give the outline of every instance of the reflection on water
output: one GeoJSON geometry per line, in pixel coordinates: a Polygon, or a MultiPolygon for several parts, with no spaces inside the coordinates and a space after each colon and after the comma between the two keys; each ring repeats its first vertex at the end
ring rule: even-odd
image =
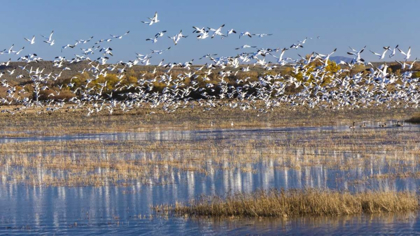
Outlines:
{"type": "MultiPolygon", "coordinates": [[[[301,163],[306,161],[301,156],[314,155],[327,155],[315,147],[293,148],[293,155],[287,159],[279,155],[269,158],[260,158],[259,161],[239,164],[228,160],[217,162],[213,159],[209,158],[204,165],[205,173],[178,169],[163,165],[149,177],[149,181],[133,180],[128,187],[110,185],[99,187],[52,187],[27,185],[10,176],[11,166],[7,165],[1,166],[0,193],[0,234],[18,232],[25,234],[34,233],[105,233],[136,234],[152,232],[157,235],[172,234],[247,234],[251,233],[330,234],[379,232],[392,234],[397,233],[411,233],[420,229],[418,218],[415,213],[367,216],[355,216],[323,218],[273,219],[195,219],[179,217],[164,218],[154,215],[149,206],[160,204],[173,204],[177,202],[186,202],[203,194],[208,195],[216,194],[223,195],[229,192],[251,192],[258,189],[283,188],[287,189],[308,187],[315,188],[325,188],[354,191],[364,191],[369,189],[418,191],[419,179],[414,175],[418,172],[417,153],[399,160],[400,152],[385,151],[366,155],[362,158],[358,153],[339,152],[327,153],[338,163],[342,163],[343,168],[332,168],[329,162],[313,161],[309,164],[296,166],[292,162],[301,163]],[[399,172],[413,172],[412,176],[380,177],[394,172],[397,167],[393,164],[398,164],[399,172]],[[348,164],[349,160],[359,164],[355,165],[348,164]]],[[[49,137],[14,138],[2,139],[0,142],[62,141],[84,139],[126,141],[169,141],[208,140],[217,145],[221,141],[234,144],[238,140],[274,140],[304,133],[341,132],[350,132],[347,126],[306,128],[285,128],[248,130],[166,131],[142,133],[127,133],[49,137]]],[[[152,153],[125,153],[129,159],[159,159],[162,154],[152,153]]],[[[419,132],[420,126],[408,126],[401,128],[388,128],[395,135],[419,132]]],[[[33,170],[22,167],[23,172],[32,171],[42,180],[49,170],[40,167],[33,170]]],[[[173,158],[182,158],[183,152],[174,152],[173,158]]],[[[102,152],[103,158],[113,158],[106,153],[102,152]]],[[[56,175],[64,175],[63,171],[54,171],[56,175]]],[[[77,154],[65,149],[70,156],[77,154]]],[[[375,130],[375,124],[371,124],[370,129],[375,130]]],[[[107,171],[100,168],[97,172],[107,171]]],[[[46,149],[38,152],[45,153],[46,149]]]]}
{"type": "Polygon", "coordinates": [[[290,219],[200,219],[177,217],[162,218],[153,214],[148,206],[162,203],[180,201],[190,198],[190,188],[196,194],[201,193],[202,187],[196,182],[194,186],[189,186],[193,181],[188,184],[177,186],[153,186],[113,187],[88,187],[74,188],[58,187],[36,188],[20,185],[3,185],[1,189],[0,202],[1,211],[0,216],[0,234],[16,232],[31,233],[40,233],[44,232],[55,233],[102,233],[139,234],[152,232],[157,235],[176,234],[189,234],[193,235],[207,233],[226,234],[269,233],[273,232],[299,234],[332,234],[353,233],[359,234],[372,232],[395,233],[411,233],[420,230],[417,213],[375,215],[371,216],[317,217],[313,218],[309,217],[290,219]]]}
{"type": "MultiPolygon", "coordinates": [[[[274,134],[288,134],[329,132],[343,132],[351,130],[347,124],[338,124],[337,126],[315,127],[295,127],[273,128],[245,129],[224,129],[192,130],[183,131],[177,130],[159,130],[152,132],[139,132],[117,133],[82,134],[55,136],[40,136],[18,137],[13,137],[1,138],[2,133],[0,130],[0,143],[20,142],[39,141],[59,141],[84,140],[96,140],[100,141],[105,140],[112,140],[125,141],[123,140],[138,141],[159,141],[206,140],[219,140],[228,139],[232,140],[251,139],[271,139],[274,134]]],[[[419,131],[418,125],[409,125],[407,124],[403,127],[395,127],[396,121],[388,121],[390,127],[382,128],[378,126],[384,122],[363,122],[366,126],[363,130],[390,130],[388,131],[396,130],[410,132],[415,132],[419,131]]]]}

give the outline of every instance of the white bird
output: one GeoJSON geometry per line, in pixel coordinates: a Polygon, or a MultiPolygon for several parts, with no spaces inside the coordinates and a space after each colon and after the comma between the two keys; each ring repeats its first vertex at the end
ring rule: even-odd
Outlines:
{"type": "Polygon", "coordinates": [[[412,70],[416,61],[417,61],[417,57],[411,64],[409,64],[408,70],[412,70]]]}
{"type": "Polygon", "coordinates": [[[151,42],[155,43],[157,42],[157,38],[155,37],[151,38],[147,38],[146,41],[153,41],[151,42]]]}
{"type": "Polygon", "coordinates": [[[200,27],[193,26],[194,30],[193,33],[197,33],[198,35],[197,34],[197,39],[205,39],[209,37],[210,36],[209,34],[209,30],[207,30],[203,27],[204,28],[198,28],[200,27]]]}
{"type": "Polygon", "coordinates": [[[107,57],[100,57],[97,59],[98,63],[99,61],[101,65],[105,65],[107,61],[109,58],[107,57]]]}
{"type": "Polygon", "coordinates": [[[43,41],[51,46],[53,46],[55,43],[53,39],[52,40],[53,33],[54,35],[54,31],[53,29],[48,38],[42,35],[41,36],[47,40],[45,40],[43,41]]]}
{"type": "Polygon", "coordinates": [[[199,39],[205,39],[209,37],[210,36],[208,32],[209,31],[204,31],[206,32],[200,33],[201,34],[197,35],[197,39],[201,40],[199,39]]]}
{"type": "Polygon", "coordinates": [[[155,43],[157,42],[159,37],[163,37],[164,35],[164,34],[168,31],[165,30],[161,31],[155,34],[155,36],[151,38],[146,39],[146,41],[153,41],[151,42],[155,43]]]}
{"type": "Polygon", "coordinates": [[[177,45],[180,39],[182,38],[186,38],[189,36],[185,36],[182,34],[182,30],[179,30],[181,31],[177,34],[171,37],[168,36],[168,38],[172,39],[175,45],[177,45]]]}
{"type": "Polygon", "coordinates": [[[406,60],[408,60],[411,56],[411,47],[409,47],[407,52],[405,52],[401,50],[399,48],[397,49],[401,52],[400,53],[406,56],[405,59],[406,60]]]}
{"type": "Polygon", "coordinates": [[[169,50],[172,48],[170,47],[166,48],[168,49],[162,50],[151,50],[153,55],[154,53],[155,55],[155,53],[160,55],[160,53],[161,55],[164,51],[169,50]]]}
{"type": "Polygon", "coordinates": [[[16,52],[17,51],[13,51],[14,44],[12,44],[12,46],[7,50],[8,51],[4,50],[7,54],[11,54],[16,52]]]}
{"type": "Polygon", "coordinates": [[[15,69],[11,70],[7,70],[7,72],[10,74],[8,75],[13,75],[15,71],[15,69]]]}
{"type": "Polygon", "coordinates": [[[152,18],[148,18],[150,21],[149,22],[145,21],[141,21],[142,23],[147,24],[150,26],[159,22],[160,22],[158,19],[158,14],[156,11],[154,15],[152,18]]]}
{"type": "Polygon", "coordinates": [[[208,26],[209,31],[213,31],[214,32],[211,37],[212,38],[213,38],[217,35],[222,36],[224,36],[222,32],[222,30],[225,25],[224,23],[223,25],[222,25],[217,29],[209,28],[208,26]]]}
{"type": "Polygon", "coordinates": [[[86,40],[82,39],[76,40],[76,44],[85,44],[91,41],[94,37],[95,36],[91,36],[90,38],[86,40]]]}
{"type": "Polygon", "coordinates": [[[307,39],[306,37],[304,40],[300,41],[297,42],[299,43],[295,43],[290,46],[290,48],[294,48],[296,49],[303,48],[303,43],[304,45],[307,39]]]}
{"type": "Polygon", "coordinates": [[[352,55],[355,56],[352,61],[352,63],[360,63],[364,61],[361,57],[361,53],[363,53],[363,52],[366,47],[365,45],[365,47],[358,51],[350,47],[349,48],[353,51],[351,52],[347,52],[348,55],[352,55]]]}
{"type": "Polygon", "coordinates": [[[19,51],[15,52],[15,55],[19,55],[24,49],[26,47],[22,47],[19,51]]]}
{"type": "Polygon", "coordinates": [[[113,56],[112,52],[112,48],[108,47],[109,48],[102,48],[98,51],[103,52],[104,55],[108,54],[112,56],[113,56]]]}
{"type": "Polygon", "coordinates": [[[273,34],[267,34],[264,33],[260,34],[251,34],[254,36],[258,36],[256,37],[262,38],[266,36],[270,36],[273,34]]]}
{"type": "Polygon", "coordinates": [[[29,44],[34,44],[35,42],[35,34],[31,39],[23,38],[27,41],[31,43],[29,44]]]}
{"type": "MultiPolygon", "coordinates": [[[[283,48],[281,52],[279,57],[278,58],[277,62],[281,64],[281,65],[285,65],[286,63],[285,59],[284,61],[283,58],[284,54],[286,50],[288,50],[287,48],[283,48]]],[[[275,58],[277,57],[275,56],[274,56],[275,58]]]]}
{"type": "Polygon", "coordinates": [[[118,39],[122,39],[123,37],[124,36],[130,33],[130,31],[128,31],[122,35],[112,35],[111,33],[111,37],[118,39]]]}
{"type": "Polygon", "coordinates": [[[397,62],[401,65],[401,69],[405,70],[403,69],[405,69],[407,65],[406,61],[401,62],[397,61],[395,62],[397,62]]]}
{"type": "Polygon", "coordinates": [[[395,56],[396,52],[396,49],[398,49],[398,45],[396,45],[394,49],[393,48],[391,55],[390,53],[389,58],[393,58],[391,57],[395,56]]]}
{"type": "Polygon", "coordinates": [[[203,34],[202,33],[208,32],[208,30],[207,32],[203,26],[203,28],[195,27],[197,26],[192,26],[194,29],[193,33],[203,34]]]}
{"type": "Polygon", "coordinates": [[[236,30],[232,29],[231,29],[228,31],[227,32],[225,36],[226,37],[230,35],[231,34],[236,34],[237,33],[236,30]]]}
{"type": "Polygon", "coordinates": [[[325,63],[324,61],[324,66],[327,66],[328,64],[328,63],[330,56],[336,52],[337,48],[336,48],[329,54],[327,55],[317,54],[324,57],[325,63]]]}
{"type": "Polygon", "coordinates": [[[81,48],[81,49],[83,52],[83,54],[87,55],[94,54],[94,50],[93,47],[91,48],[85,49],[81,48]]]}
{"type": "Polygon", "coordinates": [[[244,45],[242,46],[234,49],[236,50],[248,48],[256,48],[257,46],[244,45]]]}
{"type": "Polygon", "coordinates": [[[384,59],[387,51],[391,49],[390,48],[389,46],[387,47],[383,47],[384,51],[382,54],[377,53],[370,50],[370,52],[380,57],[378,58],[381,60],[382,60],[384,59]]]}
{"type": "Polygon", "coordinates": [[[241,35],[240,33],[239,38],[241,38],[243,36],[247,36],[251,38],[252,38],[252,36],[250,32],[246,31],[247,32],[241,32],[241,35]]]}
{"type": "Polygon", "coordinates": [[[155,38],[161,37],[165,36],[163,35],[168,31],[164,30],[162,31],[161,31],[155,34],[155,38]]]}
{"type": "Polygon", "coordinates": [[[61,51],[61,53],[64,49],[69,48],[75,48],[76,46],[76,44],[72,45],[68,44],[64,46],[62,46],[61,51]]]}

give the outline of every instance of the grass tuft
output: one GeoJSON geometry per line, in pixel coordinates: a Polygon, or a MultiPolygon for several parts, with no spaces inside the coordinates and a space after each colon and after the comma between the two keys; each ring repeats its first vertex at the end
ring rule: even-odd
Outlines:
{"type": "Polygon", "coordinates": [[[365,213],[369,214],[374,213],[380,213],[410,211],[418,209],[418,198],[414,193],[389,191],[383,192],[373,192],[357,193],[341,192],[329,190],[310,189],[296,190],[270,190],[268,191],[260,190],[250,194],[237,193],[229,195],[225,198],[217,196],[202,197],[187,204],[176,203],[175,205],[160,206],[154,207],[155,211],[162,212],[172,212],[181,215],[223,217],[285,217],[308,216],[325,216],[348,215],[365,213]]]}
{"type": "Polygon", "coordinates": [[[420,124],[420,114],[417,114],[415,115],[411,118],[405,121],[407,122],[415,124],[420,124]]]}

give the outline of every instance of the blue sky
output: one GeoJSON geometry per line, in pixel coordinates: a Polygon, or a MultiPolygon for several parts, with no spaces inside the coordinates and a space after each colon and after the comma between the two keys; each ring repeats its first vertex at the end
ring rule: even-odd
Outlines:
{"type": "MultiPolygon", "coordinates": [[[[314,51],[325,54],[331,52],[334,48],[338,48],[335,55],[345,56],[349,46],[356,48],[361,48],[366,45],[369,50],[382,52],[382,47],[399,45],[402,50],[412,46],[413,59],[420,54],[420,34],[416,27],[420,21],[420,1],[410,0],[401,2],[385,0],[321,1],[306,0],[294,1],[253,1],[249,0],[233,1],[222,0],[204,1],[168,1],[157,0],[149,1],[117,1],[113,0],[73,1],[22,0],[22,1],[2,1],[2,13],[0,17],[3,26],[0,41],[0,50],[15,44],[15,50],[25,46],[23,54],[36,53],[44,59],[51,59],[55,56],[63,55],[69,58],[76,53],[81,54],[81,49],[68,49],[61,54],[61,47],[78,39],[86,39],[93,35],[95,40],[108,38],[112,34],[122,34],[128,30],[132,31],[127,37],[106,44],[114,49],[113,61],[135,59],[135,52],[144,54],[149,53],[151,49],[164,49],[171,46],[171,50],[161,55],[154,55],[152,62],[157,63],[163,58],[168,62],[183,62],[195,58],[198,65],[198,58],[207,53],[217,53],[221,56],[232,56],[238,53],[234,48],[246,44],[267,48],[283,48],[307,37],[315,38],[306,42],[304,49],[287,51],[286,56],[296,58],[298,53],[302,55],[314,51]],[[272,33],[273,36],[262,38],[238,38],[237,34],[224,39],[217,38],[198,41],[192,33],[192,26],[209,27],[216,28],[222,24],[226,24],[225,30],[233,28],[239,32],[246,31],[253,33],[272,33]],[[166,36],[172,36],[181,30],[190,37],[182,40],[176,47],[166,36]],[[40,34],[47,35],[55,30],[54,38],[57,45],[52,46],[42,43],[40,34]],[[159,14],[160,23],[150,26],[140,23],[152,16],[156,10],[159,14]],[[155,44],[144,40],[163,30],[169,32],[155,44]],[[36,34],[36,44],[32,45],[23,40],[23,36],[29,38],[36,34]]],[[[363,56],[369,60],[377,61],[377,57],[366,51],[363,56]]],[[[0,61],[6,61],[10,55],[0,55],[0,61]]],[[[90,57],[100,57],[99,53],[90,57]]],[[[400,54],[397,59],[403,58],[400,54]]]]}

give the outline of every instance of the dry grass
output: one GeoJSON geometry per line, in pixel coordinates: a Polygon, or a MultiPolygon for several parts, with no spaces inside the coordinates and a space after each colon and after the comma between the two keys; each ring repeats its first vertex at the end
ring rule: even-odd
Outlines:
{"type": "Polygon", "coordinates": [[[176,182],[173,177],[175,174],[196,173],[204,176],[213,175],[218,171],[228,171],[234,173],[256,173],[262,169],[257,166],[261,163],[272,171],[291,169],[301,171],[308,167],[320,166],[325,169],[355,172],[367,169],[380,170],[381,177],[374,172],[367,175],[357,175],[357,179],[347,175],[345,179],[354,184],[364,183],[361,178],[374,179],[419,178],[420,168],[418,137],[418,132],[408,132],[401,128],[384,129],[374,128],[361,128],[354,131],[345,131],[326,130],[269,132],[258,138],[242,138],[243,133],[225,133],[223,140],[211,136],[202,140],[189,139],[189,134],[177,132],[146,134],[134,134],[120,140],[95,140],[31,141],[0,144],[0,169],[9,170],[3,173],[6,179],[36,185],[73,186],[133,185],[137,183],[146,184],[167,184],[176,182]],[[168,140],[150,140],[155,135],[167,135],[168,140]],[[383,166],[387,166],[386,172],[382,172],[383,166]]]}
{"type": "Polygon", "coordinates": [[[196,110],[188,112],[183,110],[173,114],[162,113],[150,114],[152,110],[146,109],[118,116],[102,116],[88,117],[79,112],[44,114],[31,114],[10,117],[0,114],[0,133],[2,137],[60,136],[84,133],[125,133],[128,137],[121,139],[88,140],[36,141],[30,140],[17,143],[0,143],[0,172],[4,180],[35,185],[74,186],[132,185],[137,184],[167,184],[176,182],[173,176],[178,174],[195,173],[205,176],[213,175],[218,171],[240,172],[254,174],[261,170],[259,164],[267,165],[272,171],[290,169],[301,171],[305,168],[319,166],[326,169],[347,171],[351,174],[367,169],[378,170],[384,166],[388,166],[386,173],[381,171],[382,177],[376,173],[356,177],[346,176],[346,180],[353,184],[365,183],[367,179],[420,178],[420,154],[418,133],[391,124],[386,128],[379,128],[377,123],[369,123],[366,128],[358,128],[363,121],[382,121],[392,119],[401,119],[414,111],[373,109],[368,113],[362,110],[348,111],[338,111],[332,114],[317,110],[298,109],[294,111],[278,109],[268,114],[261,114],[257,117],[257,111],[240,112],[220,108],[211,112],[202,114],[196,110]],[[194,139],[189,132],[183,133],[167,130],[182,130],[230,128],[233,121],[235,129],[288,127],[277,131],[249,131],[238,133],[227,130],[214,135],[209,132],[206,139],[194,139]],[[340,130],[303,130],[295,129],[290,131],[286,129],[293,127],[309,126],[318,127],[325,125],[338,125],[345,128],[340,130]],[[354,119],[358,127],[354,130],[347,129],[354,119]]]}
{"type": "Polygon", "coordinates": [[[229,195],[225,198],[218,196],[202,197],[187,204],[176,203],[175,205],[155,206],[154,210],[160,212],[172,212],[180,215],[222,217],[285,217],[308,216],[324,216],[347,215],[365,213],[369,214],[374,213],[399,212],[418,210],[418,197],[415,194],[407,192],[369,192],[352,194],[348,192],[340,192],[328,190],[308,189],[304,190],[292,190],[284,191],[275,190],[265,191],[261,190],[250,194],[244,194],[240,193],[229,195]]]}

